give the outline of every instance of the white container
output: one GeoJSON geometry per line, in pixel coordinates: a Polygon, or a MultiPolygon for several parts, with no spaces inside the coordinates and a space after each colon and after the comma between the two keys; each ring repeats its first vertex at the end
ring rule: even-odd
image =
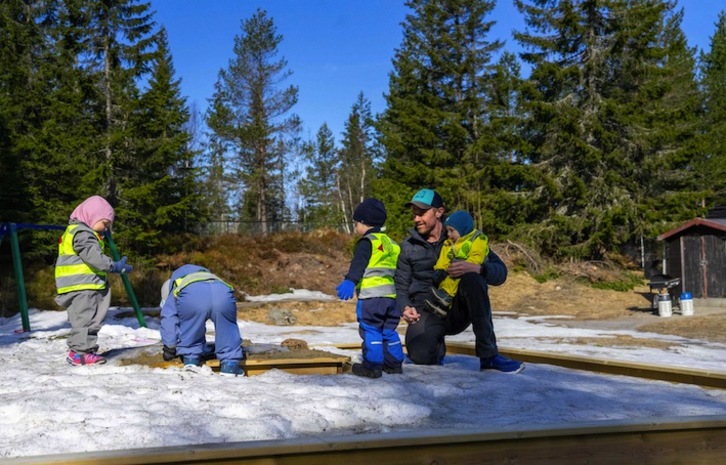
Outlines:
{"type": "Polygon", "coordinates": [[[690,316],[694,314],[694,310],[692,294],[689,292],[683,292],[680,296],[680,307],[682,316],[690,316]]]}
{"type": "Polygon", "coordinates": [[[659,316],[664,317],[672,317],[672,305],[671,298],[669,294],[658,294],[658,312],[659,316]]]}

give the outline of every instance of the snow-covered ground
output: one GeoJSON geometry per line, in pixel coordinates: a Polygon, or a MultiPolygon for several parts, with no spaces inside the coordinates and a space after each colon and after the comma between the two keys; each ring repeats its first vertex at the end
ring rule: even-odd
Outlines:
{"type": "MultiPolygon", "coordinates": [[[[303,437],[313,435],[438,429],[510,428],[624,419],[648,419],[726,414],[726,390],[586,372],[529,363],[525,371],[516,375],[478,371],[478,359],[464,355],[447,356],[444,366],[429,367],[405,364],[403,375],[385,375],[377,381],[349,375],[294,375],[276,369],[254,377],[227,378],[213,374],[208,367],[196,374],[179,368],[153,369],[145,366],[123,365],[113,355],[105,365],[73,368],[64,361],[69,330],[65,312],[30,310],[31,333],[23,333],[19,315],[0,320],[0,458],[91,451],[303,437]]],[[[499,346],[723,372],[726,358],[726,345],[633,331],[610,331],[568,328],[540,318],[509,318],[503,314],[494,314],[499,346]],[[625,334],[637,339],[632,346],[584,345],[567,342],[580,337],[606,338],[625,334]],[[665,350],[638,346],[637,337],[666,341],[665,350]]],[[[310,347],[360,358],[360,351],[335,349],[334,344],[360,342],[355,323],[336,327],[275,327],[239,320],[242,336],[256,344],[278,344],[288,338],[304,339],[310,347]]],[[[113,308],[99,336],[101,350],[116,354],[142,347],[159,350],[158,319],[146,316],[147,328],[141,328],[130,310],[113,308]]],[[[469,331],[448,340],[473,343],[473,334],[469,331]]],[[[331,298],[298,290],[296,298],[331,298]]],[[[274,300],[279,296],[254,296],[248,300],[274,300]]]]}

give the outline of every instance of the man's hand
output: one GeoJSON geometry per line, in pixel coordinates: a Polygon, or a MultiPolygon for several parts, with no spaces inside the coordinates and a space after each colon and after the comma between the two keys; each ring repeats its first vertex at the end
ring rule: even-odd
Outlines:
{"type": "Polygon", "coordinates": [[[409,324],[413,324],[417,323],[420,319],[420,315],[418,311],[414,307],[410,306],[405,306],[402,313],[402,317],[404,321],[409,324]]]}
{"type": "Polygon", "coordinates": [[[459,278],[467,273],[475,273],[479,274],[481,270],[481,266],[477,264],[464,261],[453,261],[448,268],[447,271],[449,275],[454,278],[459,278]]]}

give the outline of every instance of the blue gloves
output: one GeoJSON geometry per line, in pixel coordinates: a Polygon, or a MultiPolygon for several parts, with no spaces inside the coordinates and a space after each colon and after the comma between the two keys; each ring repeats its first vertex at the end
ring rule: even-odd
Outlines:
{"type": "Polygon", "coordinates": [[[337,297],[343,300],[347,300],[351,299],[354,295],[356,285],[351,281],[346,279],[339,284],[336,288],[337,293],[337,297]]]}
{"type": "Polygon", "coordinates": [[[124,256],[123,258],[118,261],[114,262],[110,271],[113,273],[128,273],[133,270],[133,266],[126,263],[128,257],[124,256]]]}

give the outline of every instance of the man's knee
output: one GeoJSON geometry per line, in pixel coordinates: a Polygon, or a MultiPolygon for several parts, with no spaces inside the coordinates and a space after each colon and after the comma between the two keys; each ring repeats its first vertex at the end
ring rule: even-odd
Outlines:
{"type": "Polygon", "coordinates": [[[407,341],[407,356],[414,364],[425,365],[440,365],[443,359],[445,352],[445,347],[443,343],[420,337],[414,340],[407,341]]]}
{"type": "Polygon", "coordinates": [[[485,283],[486,285],[484,278],[480,274],[476,273],[465,273],[460,279],[459,285],[459,289],[471,290],[476,288],[480,289],[484,289],[485,283]]]}

